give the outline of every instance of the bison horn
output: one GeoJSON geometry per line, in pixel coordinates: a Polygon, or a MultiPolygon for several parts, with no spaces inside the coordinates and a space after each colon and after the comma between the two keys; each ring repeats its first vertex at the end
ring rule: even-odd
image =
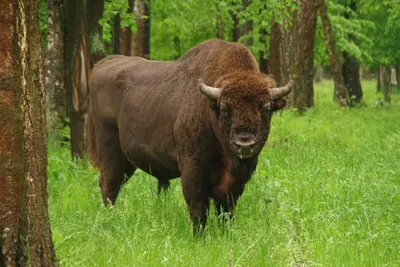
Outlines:
{"type": "Polygon", "coordinates": [[[205,85],[201,79],[199,79],[199,83],[201,92],[208,97],[214,100],[218,100],[218,99],[220,95],[222,90],[220,88],[212,87],[205,85]]]}
{"type": "Polygon", "coordinates": [[[272,100],[276,100],[280,99],[285,96],[289,94],[290,93],[292,88],[294,84],[293,80],[290,80],[287,85],[283,86],[284,87],[272,88],[269,91],[272,100]]]}

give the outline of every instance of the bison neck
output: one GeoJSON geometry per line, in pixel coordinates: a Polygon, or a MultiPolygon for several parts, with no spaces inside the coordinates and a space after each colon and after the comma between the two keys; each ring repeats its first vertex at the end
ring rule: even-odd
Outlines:
{"type": "Polygon", "coordinates": [[[254,157],[250,159],[241,159],[236,155],[230,152],[230,151],[221,139],[219,137],[219,144],[222,162],[223,167],[221,170],[221,177],[219,183],[219,188],[221,193],[228,193],[231,187],[235,185],[245,185],[249,181],[257,166],[258,158],[254,157]]]}
{"type": "Polygon", "coordinates": [[[221,170],[221,175],[218,183],[214,189],[214,196],[218,199],[224,199],[229,194],[240,195],[243,190],[245,185],[250,179],[256,167],[257,163],[257,157],[250,159],[242,160],[236,157],[231,155],[223,154],[223,166],[224,166],[221,170]]]}
{"type": "Polygon", "coordinates": [[[232,156],[231,159],[231,164],[230,173],[235,181],[240,182],[238,183],[244,184],[248,182],[256,168],[258,162],[257,157],[255,157],[251,159],[246,159],[242,160],[236,156],[232,156]]]}
{"type": "Polygon", "coordinates": [[[256,168],[258,161],[258,157],[254,157],[250,159],[241,159],[236,155],[231,152],[229,148],[229,142],[226,137],[222,136],[221,130],[218,125],[218,120],[216,114],[210,110],[210,114],[209,114],[211,126],[214,134],[216,145],[218,149],[217,155],[221,158],[219,169],[220,170],[215,172],[219,174],[219,178],[211,182],[216,185],[216,189],[215,194],[220,196],[231,192],[233,188],[238,186],[241,187],[245,185],[250,179],[256,168]]]}

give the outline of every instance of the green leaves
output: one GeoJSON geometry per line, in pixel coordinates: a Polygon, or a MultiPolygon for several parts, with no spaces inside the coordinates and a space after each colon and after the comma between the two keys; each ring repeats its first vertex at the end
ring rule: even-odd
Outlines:
{"type": "MultiPolygon", "coordinates": [[[[329,12],[329,14],[333,28],[336,44],[340,52],[345,51],[356,58],[361,64],[368,64],[373,60],[370,51],[373,41],[368,33],[374,29],[374,23],[360,16],[360,12],[350,8],[350,1],[327,1],[329,12]]],[[[316,51],[323,54],[324,49],[319,46],[323,46],[323,37],[319,34],[317,29],[316,46],[316,51]]],[[[326,55],[316,55],[316,64],[324,64],[328,59],[326,55]]],[[[319,22],[317,28],[320,28],[320,24],[319,22]]]]}
{"type": "Polygon", "coordinates": [[[119,15],[121,23],[121,27],[130,28],[132,32],[137,32],[137,26],[134,17],[133,13],[129,11],[129,5],[127,0],[108,0],[105,2],[103,16],[99,23],[103,29],[103,41],[107,43],[111,43],[112,33],[112,28],[113,20],[115,16],[119,15]]]}
{"type": "Polygon", "coordinates": [[[253,29],[247,34],[240,37],[239,42],[252,38],[252,42],[250,48],[256,57],[261,50],[268,55],[269,47],[269,38],[268,34],[271,25],[272,19],[282,22],[290,18],[290,14],[296,7],[295,0],[276,1],[274,0],[254,0],[250,1],[247,7],[243,8],[242,0],[226,0],[222,1],[214,0],[194,0],[190,1],[156,0],[152,0],[151,5],[151,15],[152,34],[151,41],[152,57],[158,59],[169,60],[177,58],[190,48],[205,40],[216,38],[217,20],[218,16],[222,21],[224,37],[225,40],[232,40],[232,31],[234,23],[233,18],[233,14],[239,19],[239,26],[244,24],[247,21],[251,21],[253,29]],[[266,32],[264,41],[259,41],[262,30],[266,32]]]}
{"type": "Polygon", "coordinates": [[[400,44],[398,41],[400,38],[400,25],[398,22],[400,18],[400,2],[397,0],[390,0],[380,1],[366,0],[361,2],[360,9],[360,17],[365,20],[374,25],[373,27],[363,28],[362,31],[371,38],[371,44],[366,49],[371,57],[371,61],[367,63],[369,68],[376,68],[379,64],[392,65],[400,63],[400,44]]]}
{"type": "MultiPolygon", "coordinates": [[[[151,52],[152,58],[163,60],[173,60],[184,54],[187,50],[205,40],[217,38],[217,20],[222,24],[224,40],[232,40],[232,31],[234,26],[233,15],[238,19],[239,26],[250,20],[253,28],[239,38],[239,43],[251,39],[252,43],[248,46],[256,57],[260,51],[267,57],[269,52],[269,34],[272,22],[283,23],[290,26],[291,14],[295,11],[297,0],[249,0],[247,7],[243,7],[243,0],[196,0],[186,1],[164,0],[151,0],[151,6],[150,17],[145,16],[141,18],[151,19],[151,52]]],[[[330,15],[337,45],[340,51],[345,51],[356,58],[364,66],[373,67],[381,63],[392,64],[400,61],[400,30],[400,2],[396,0],[375,1],[371,0],[341,0],[337,1],[327,0],[330,15]],[[358,5],[355,11],[349,6],[354,3],[358,5]]],[[[137,29],[134,16],[127,0],[106,0],[103,17],[99,22],[103,28],[103,38],[104,42],[110,42],[112,37],[112,28],[114,17],[119,15],[121,27],[128,27],[135,33],[137,29]]],[[[315,64],[325,64],[328,58],[321,29],[319,23],[317,27],[315,64]]]]}

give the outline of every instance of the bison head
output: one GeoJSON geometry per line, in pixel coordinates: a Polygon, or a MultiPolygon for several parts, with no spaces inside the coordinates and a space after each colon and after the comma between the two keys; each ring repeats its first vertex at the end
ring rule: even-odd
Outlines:
{"type": "Polygon", "coordinates": [[[276,88],[275,83],[271,78],[260,73],[256,74],[236,73],[236,74],[224,76],[216,82],[217,87],[206,86],[200,79],[199,82],[201,92],[209,98],[215,111],[217,118],[219,130],[230,152],[241,159],[250,159],[258,156],[269,135],[271,116],[274,111],[281,109],[285,106],[286,102],[284,97],[289,94],[293,85],[292,80],[285,87],[276,88]]]}

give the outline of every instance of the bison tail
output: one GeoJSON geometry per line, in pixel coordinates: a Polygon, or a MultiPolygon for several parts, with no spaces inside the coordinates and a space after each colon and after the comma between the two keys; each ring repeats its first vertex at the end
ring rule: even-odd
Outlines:
{"type": "Polygon", "coordinates": [[[92,105],[93,104],[89,103],[89,107],[87,123],[87,137],[88,153],[88,157],[91,164],[96,168],[100,168],[100,160],[98,152],[97,154],[96,136],[94,124],[93,119],[93,114],[92,105]]]}

